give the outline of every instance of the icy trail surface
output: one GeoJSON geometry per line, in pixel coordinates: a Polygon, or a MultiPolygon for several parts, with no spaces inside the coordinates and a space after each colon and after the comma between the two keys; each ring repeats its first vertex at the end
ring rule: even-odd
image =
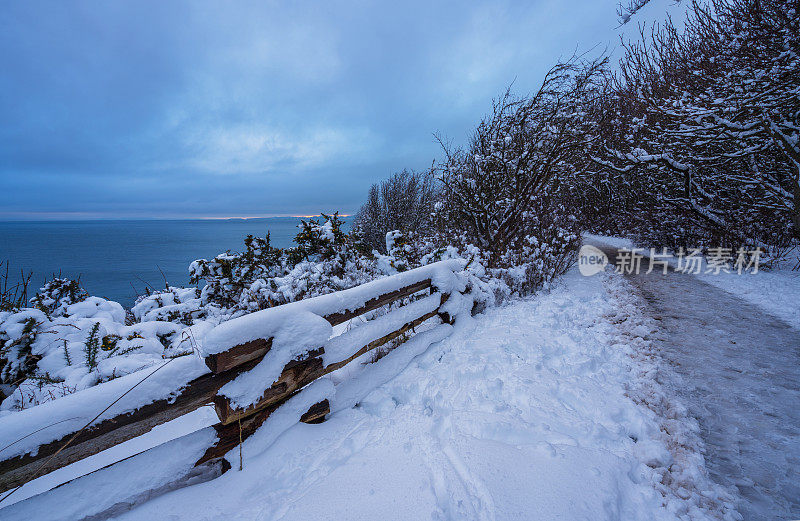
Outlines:
{"type": "MultiPolygon", "coordinates": [[[[706,465],[713,481],[738,491],[738,510],[746,520],[800,520],[800,331],[752,304],[695,277],[674,272],[644,274],[645,265],[641,274],[629,277],[647,302],[649,314],[658,321],[661,332],[654,344],[659,354],[674,369],[664,373],[666,391],[688,407],[689,414],[697,419],[706,451],[706,465]]],[[[800,312],[800,294],[796,297],[786,312],[789,317],[800,312]]],[[[766,284],[762,291],[768,299],[766,284]]],[[[613,250],[605,248],[610,256],[613,250]]]]}
{"type": "MultiPolygon", "coordinates": [[[[573,271],[550,293],[502,307],[459,324],[450,336],[411,356],[405,344],[349,379],[337,382],[330,418],[320,425],[295,424],[277,436],[257,434],[243,444],[244,470],[233,469],[216,480],[168,493],[118,517],[125,520],[357,520],[457,520],[558,519],[627,520],[705,519],[712,516],[699,504],[715,499],[703,480],[704,470],[687,462],[685,467],[704,491],[682,490],[684,498],[668,497],[661,482],[672,459],[656,414],[630,399],[627,391],[639,375],[631,349],[620,342],[620,327],[608,318],[619,317],[618,305],[606,286],[614,277],[585,278],[573,271]],[[337,400],[383,373],[396,375],[368,389],[354,406],[337,408],[337,400]]],[[[228,456],[237,462],[238,452],[228,456]]]]}

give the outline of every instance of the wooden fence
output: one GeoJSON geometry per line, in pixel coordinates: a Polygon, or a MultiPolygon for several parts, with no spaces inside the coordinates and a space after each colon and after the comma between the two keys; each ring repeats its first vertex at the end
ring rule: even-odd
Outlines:
{"type": "MultiPolygon", "coordinates": [[[[343,307],[323,316],[333,327],[392,304],[398,306],[407,300],[439,294],[438,304],[434,309],[404,321],[402,326],[363,345],[352,345],[352,355],[343,360],[325,365],[323,358],[324,346],[310,350],[305,355],[286,364],[279,378],[273,383],[266,382],[260,400],[246,408],[235,408],[225,396],[218,393],[222,386],[255,367],[269,353],[272,346],[272,338],[261,338],[236,345],[204,359],[210,371],[182,387],[175,396],[154,401],[131,412],[100,420],[86,428],[69,433],[26,453],[0,461],[0,492],[15,488],[30,480],[100,452],[146,433],[156,426],[177,418],[206,405],[213,404],[220,420],[215,426],[216,440],[194,465],[217,465],[224,471],[231,467],[224,456],[258,429],[274,411],[305,386],[359,358],[365,353],[391,342],[402,342],[423,322],[437,317],[439,322],[452,323],[454,319],[441,308],[451,295],[444,289],[437,287],[437,274],[445,270],[452,278],[459,265],[451,261],[433,265],[385,279],[381,283],[357,287],[367,291],[374,286],[379,293],[360,300],[362,304],[353,309],[343,307]]],[[[307,423],[320,423],[331,410],[327,399],[311,406],[298,420],[307,423]]],[[[401,306],[371,320],[385,320],[390,314],[404,312],[401,306]]],[[[98,403],[98,411],[105,404],[98,403]]]]}

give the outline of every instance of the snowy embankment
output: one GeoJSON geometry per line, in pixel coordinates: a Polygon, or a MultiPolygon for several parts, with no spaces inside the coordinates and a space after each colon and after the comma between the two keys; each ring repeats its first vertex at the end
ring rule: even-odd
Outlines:
{"type": "MultiPolygon", "coordinates": [[[[638,314],[621,277],[608,275],[584,278],[573,271],[548,294],[488,311],[472,320],[461,321],[452,335],[429,346],[437,329],[422,334],[432,338],[411,341],[345,379],[331,381],[337,385],[329,419],[319,426],[284,422],[279,414],[243,444],[244,470],[232,470],[217,479],[165,494],[117,518],[130,520],[151,519],[472,519],[672,519],[735,518],[721,494],[705,481],[703,461],[691,439],[691,429],[680,439],[665,433],[665,422],[683,420],[680,407],[667,403],[654,380],[659,360],[646,350],[654,328],[638,314]]],[[[45,505],[34,498],[9,507],[8,515],[40,519],[45,505]]],[[[92,503],[92,491],[71,489],[70,501],[92,503]]],[[[228,457],[238,462],[238,452],[228,457]]]]}

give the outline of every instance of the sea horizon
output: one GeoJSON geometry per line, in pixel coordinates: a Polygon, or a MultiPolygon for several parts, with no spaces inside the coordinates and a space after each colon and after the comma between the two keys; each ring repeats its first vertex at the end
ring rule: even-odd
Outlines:
{"type": "MultiPolygon", "coordinates": [[[[203,221],[248,220],[264,220],[290,218],[305,219],[321,217],[321,213],[307,215],[299,214],[289,214],[258,216],[191,216],[151,217],[142,216],[136,217],[89,217],[79,218],[75,217],[63,218],[53,218],[49,219],[41,218],[12,218],[4,217],[0,218],[0,223],[8,223],[31,222],[43,223],[48,222],[85,222],[108,221],[203,221]]],[[[345,218],[354,216],[356,214],[347,214],[339,212],[339,216],[345,218]]],[[[333,215],[332,212],[326,215],[333,215]]]]}
{"type": "MultiPolygon", "coordinates": [[[[249,234],[264,237],[269,231],[272,245],[283,248],[292,246],[300,220],[318,216],[285,216],[244,218],[118,219],[26,220],[0,220],[0,258],[4,274],[8,263],[10,285],[21,280],[21,273],[33,274],[27,291],[30,299],[45,281],[57,276],[80,279],[81,284],[90,294],[116,301],[126,307],[132,306],[139,295],[163,289],[166,285],[190,287],[188,268],[191,262],[200,258],[211,258],[224,251],[241,251],[244,247],[244,238],[249,234]]],[[[348,224],[350,215],[343,216],[348,224]]]]}

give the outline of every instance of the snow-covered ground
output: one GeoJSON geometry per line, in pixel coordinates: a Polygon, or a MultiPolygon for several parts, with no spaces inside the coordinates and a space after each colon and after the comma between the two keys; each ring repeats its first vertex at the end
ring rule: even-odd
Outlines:
{"type": "Polygon", "coordinates": [[[800,331],[800,271],[792,271],[787,265],[783,267],[769,270],[761,270],[755,274],[720,273],[716,275],[703,273],[696,276],[701,280],[747,301],[775,316],[782,319],[800,331]]]}
{"type": "MultiPolygon", "coordinates": [[[[736,518],[726,492],[708,482],[697,444],[691,442],[691,422],[679,441],[664,431],[665,413],[679,419],[682,409],[664,396],[654,378],[661,362],[647,349],[654,325],[639,313],[620,275],[581,277],[574,269],[552,292],[488,311],[472,320],[461,321],[451,336],[426,348],[405,344],[351,378],[337,382],[330,418],[321,425],[293,424],[284,431],[267,425],[244,444],[244,470],[234,469],[214,480],[168,493],[118,517],[127,520],[402,519],[622,519],[626,520],[736,518]],[[352,403],[371,384],[373,389],[352,403]]],[[[9,506],[7,518],[48,519],[40,497],[9,506]]],[[[75,493],[74,500],[92,504],[92,492],[75,493]]],[[[238,463],[238,451],[228,458],[238,463]]]]}

